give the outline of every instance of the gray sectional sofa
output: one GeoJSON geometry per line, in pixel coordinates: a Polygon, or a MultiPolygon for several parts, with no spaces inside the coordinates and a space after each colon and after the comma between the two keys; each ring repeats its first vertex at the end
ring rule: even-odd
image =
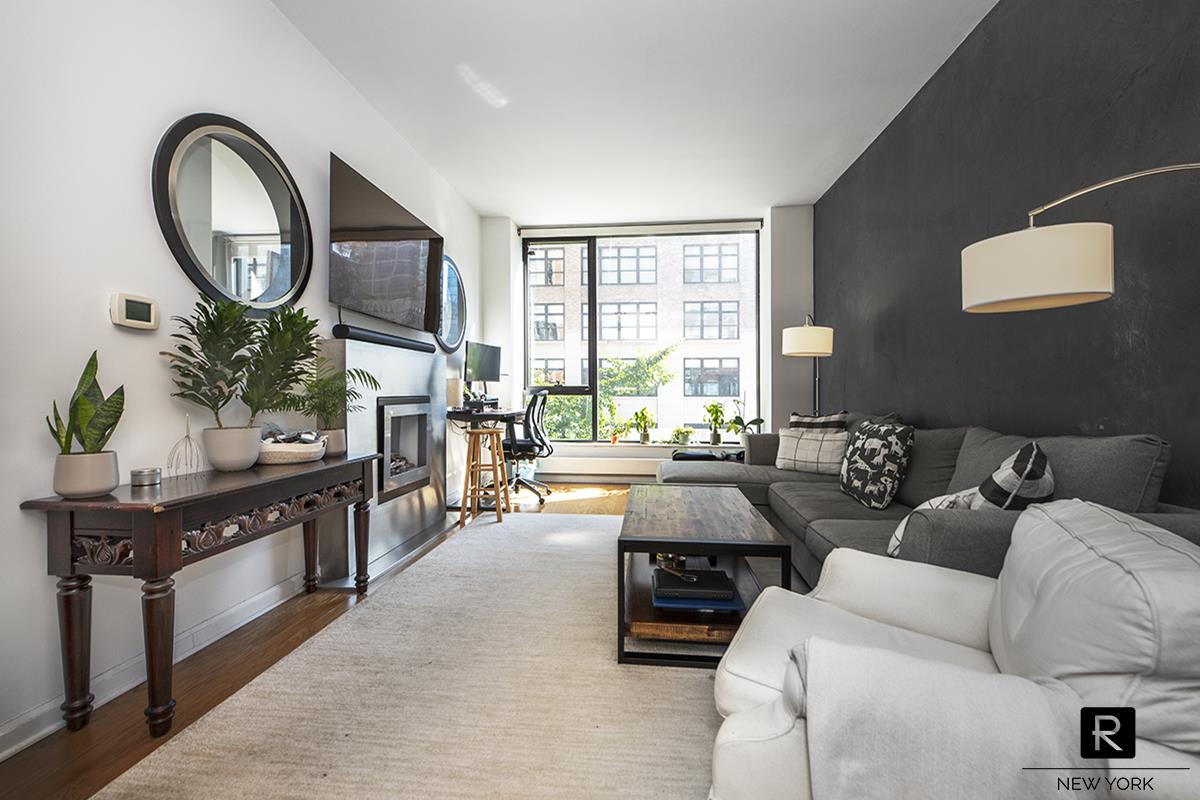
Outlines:
{"type": "MultiPolygon", "coordinates": [[[[1031,437],[1006,435],[979,426],[942,429],[916,429],[908,472],[893,502],[883,510],[868,509],[841,491],[836,477],[776,469],[777,434],[751,434],[744,462],[662,462],[657,477],[660,483],[736,485],[792,543],[793,566],[808,586],[815,586],[824,560],[834,548],[845,547],[883,555],[897,523],[921,503],[939,495],[975,487],[1031,437]]],[[[1063,436],[1034,437],[1045,451],[1055,478],[1055,499],[1080,498],[1136,515],[1200,543],[1200,512],[1159,503],[1160,490],[1170,461],[1170,445],[1153,435],[1128,435],[1107,437],[1063,436]]],[[[1018,511],[920,510],[910,520],[899,557],[991,576],[999,575],[1018,511]]],[[[848,421],[851,430],[870,416],[853,413],[848,421]]]]}

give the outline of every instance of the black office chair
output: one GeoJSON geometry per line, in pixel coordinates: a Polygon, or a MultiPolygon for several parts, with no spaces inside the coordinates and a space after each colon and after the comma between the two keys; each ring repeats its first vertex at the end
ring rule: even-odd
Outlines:
{"type": "Polygon", "coordinates": [[[538,497],[540,506],[546,502],[543,493],[551,494],[553,490],[544,483],[520,476],[518,471],[519,461],[531,461],[551,455],[554,449],[545,433],[544,422],[545,408],[549,392],[543,389],[532,394],[529,399],[523,421],[523,437],[517,438],[515,434],[515,427],[510,424],[507,428],[507,435],[502,442],[502,447],[505,457],[513,465],[513,476],[510,480],[510,485],[514,491],[519,492],[522,486],[528,488],[538,497]]]}

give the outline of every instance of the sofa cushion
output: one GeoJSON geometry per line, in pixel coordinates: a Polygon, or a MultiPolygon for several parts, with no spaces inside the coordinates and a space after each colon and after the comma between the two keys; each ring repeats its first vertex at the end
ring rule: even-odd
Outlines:
{"type": "Polygon", "coordinates": [[[770,487],[767,494],[769,507],[788,527],[807,542],[806,533],[811,523],[820,520],[900,520],[912,509],[895,502],[883,510],[870,509],[843,493],[836,483],[810,483],[776,483],[770,487]]]}
{"type": "Polygon", "coordinates": [[[775,466],[782,470],[831,475],[837,475],[841,467],[849,435],[845,429],[798,427],[780,428],[779,441],[775,466]]]}
{"type": "Polygon", "coordinates": [[[887,423],[896,423],[901,422],[900,414],[893,412],[888,412],[880,414],[872,414],[860,412],[844,412],[846,415],[846,423],[847,429],[852,435],[864,422],[887,423]]]}
{"type": "Polygon", "coordinates": [[[1084,706],[1131,706],[1137,709],[1137,735],[1187,752],[1200,753],[1200,636],[1196,636],[1196,623],[1200,618],[1200,547],[1166,530],[1099,505],[1074,499],[1030,507],[1018,517],[990,611],[989,638],[992,652],[1001,671],[1035,680],[1054,679],[1067,683],[1082,698],[1084,706]]]}
{"type": "Polygon", "coordinates": [[[954,474],[959,454],[967,429],[966,427],[938,429],[915,429],[911,454],[907,474],[896,495],[896,499],[906,505],[914,507],[933,498],[947,493],[947,488],[954,474]]]}
{"type": "Polygon", "coordinates": [[[659,464],[657,476],[659,483],[714,484],[737,485],[750,502],[759,505],[767,505],[767,490],[771,484],[781,482],[824,483],[836,487],[837,475],[823,475],[778,469],[773,466],[759,465],[749,465],[731,461],[684,462],[664,461],[659,464]]]}
{"type": "MultiPolygon", "coordinates": [[[[1170,445],[1156,436],[1139,434],[1107,437],[1063,436],[1036,437],[1054,469],[1056,499],[1076,498],[1096,502],[1124,512],[1153,512],[1156,508],[1161,487],[1170,459],[1170,445]]],[[[966,432],[953,477],[946,492],[951,493],[980,485],[1000,462],[1029,441],[1031,437],[1007,435],[979,427],[972,427],[966,432]]]]}
{"type": "Polygon", "coordinates": [[[834,548],[842,547],[880,555],[886,554],[887,546],[897,524],[890,520],[840,520],[828,519],[815,521],[809,525],[805,538],[806,545],[822,562],[834,548]]]}
{"type": "Polygon", "coordinates": [[[770,586],[763,591],[746,616],[721,661],[715,677],[715,697],[718,710],[724,716],[774,700],[780,695],[787,672],[792,647],[814,636],[844,643],[878,647],[909,655],[955,664],[969,669],[991,673],[997,670],[989,653],[931,636],[906,630],[862,617],[827,603],[770,586]]]}

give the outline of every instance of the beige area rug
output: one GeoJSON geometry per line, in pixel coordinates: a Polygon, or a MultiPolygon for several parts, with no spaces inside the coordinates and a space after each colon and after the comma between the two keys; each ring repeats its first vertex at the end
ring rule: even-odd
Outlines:
{"type": "Polygon", "coordinates": [[[205,799],[331,797],[374,798],[704,798],[708,789],[711,750],[719,723],[712,697],[712,671],[616,664],[615,659],[615,542],[622,518],[606,516],[512,514],[502,524],[482,518],[429,554],[100,792],[102,798],[188,797],[205,799]]]}

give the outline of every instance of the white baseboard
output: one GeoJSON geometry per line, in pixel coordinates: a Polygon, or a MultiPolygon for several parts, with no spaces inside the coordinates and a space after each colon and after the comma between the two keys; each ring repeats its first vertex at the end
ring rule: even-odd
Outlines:
{"type": "MultiPolygon", "coordinates": [[[[296,574],[231,608],[176,635],[174,641],[174,661],[178,662],[302,591],[304,575],[296,574]]],[[[63,699],[61,695],[0,725],[0,762],[64,726],[60,709],[63,699]]],[[[94,705],[98,707],[145,681],[144,654],[140,654],[91,678],[91,690],[95,696],[94,705]]]]}

